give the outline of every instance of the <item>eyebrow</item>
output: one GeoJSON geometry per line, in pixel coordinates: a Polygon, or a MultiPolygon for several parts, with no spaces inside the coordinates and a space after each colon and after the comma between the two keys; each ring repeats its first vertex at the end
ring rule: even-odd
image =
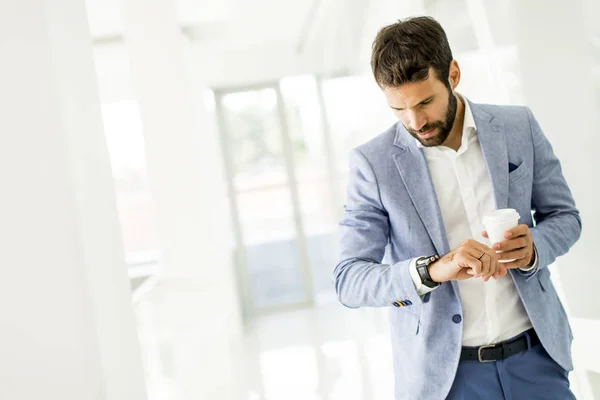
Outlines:
{"type": "MultiPolygon", "coordinates": [[[[424,103],[432,100],[435,96],[436,95],[432,95],[419,102],[419,103],[414,106],[413,107],[419,106],[420,105],[424,103]]],[[[402,108],[398,108],[391,106],[390,107],[395,110],[400,111],[405,110],[402,108]]],[[[408,107],[411,108],[413,108],[412,107],[408,107]]]]}

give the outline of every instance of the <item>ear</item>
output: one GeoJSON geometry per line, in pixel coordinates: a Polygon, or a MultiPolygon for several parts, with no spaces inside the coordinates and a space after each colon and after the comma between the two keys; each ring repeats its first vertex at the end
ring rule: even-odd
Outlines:
{"type": "Polygon", "coordinates": [[[454,91],[458,85],[459,84],[461,75],[460,68],[456,60],[452,60],[450,64],[449,73],[449,81],[452,88],[454,91]]]}

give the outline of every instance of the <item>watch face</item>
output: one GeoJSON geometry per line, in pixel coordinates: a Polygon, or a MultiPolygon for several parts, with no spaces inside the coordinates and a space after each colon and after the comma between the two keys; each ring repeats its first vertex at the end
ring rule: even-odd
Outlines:
{"type": "Polygon", "coordinates": [[[437,259],[436,258],[435,256],[431,256],[429,257],[422,257],[417,260],[417,265],[428,265],[437,259]]]}

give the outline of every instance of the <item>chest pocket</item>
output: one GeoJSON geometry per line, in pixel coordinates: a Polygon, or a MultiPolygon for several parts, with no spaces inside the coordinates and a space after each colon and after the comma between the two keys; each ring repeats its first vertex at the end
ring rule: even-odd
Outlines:
{"type": "Polygon", "coordinates": [[[511,172],[510,172],[508,176],[509,180],[509,185],[514,183],[516,182],[525,176],[526,176],[529,171],[529,169],[525,161],[523,161],[518,167],[511,172]]]}
{"type": "MultiPolygon", "coordinates": [[[[518,167],[508,174],[509,188],[508,204],[509,208],[515,208],[523,216],[527,215],[530,211],[531,204],[532,184],[532,176],[529,167],[524,160],[518,167]]],[[[522,223],[526,223],[526,221],[522,221],[522,223]]]]}

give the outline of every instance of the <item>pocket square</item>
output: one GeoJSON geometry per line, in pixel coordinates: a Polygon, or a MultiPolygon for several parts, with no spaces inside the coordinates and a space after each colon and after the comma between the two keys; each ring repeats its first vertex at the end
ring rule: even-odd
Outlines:
{"type": "Polygon", "coordinates": [[[514,164],[509,162],[508,166],[509,168],[509,173],[512,172],[518,168],[518,166],[514,164]]]}

